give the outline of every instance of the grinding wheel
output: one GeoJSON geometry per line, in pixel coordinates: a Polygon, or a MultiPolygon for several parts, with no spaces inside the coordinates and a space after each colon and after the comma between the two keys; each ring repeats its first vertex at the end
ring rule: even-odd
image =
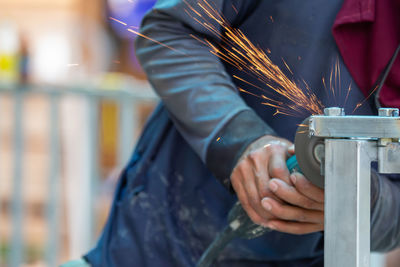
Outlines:
{"type": "Polygon", "coordinates": [[[309,117],[298,127],[295,138],[295,152],[298,164],[302,172],[307,179],[315,185],[321,188],[324,188],[324,177],[321,173],[321,162],[324,163],[324,139],[312,136],[309,136],[309,117]]]}

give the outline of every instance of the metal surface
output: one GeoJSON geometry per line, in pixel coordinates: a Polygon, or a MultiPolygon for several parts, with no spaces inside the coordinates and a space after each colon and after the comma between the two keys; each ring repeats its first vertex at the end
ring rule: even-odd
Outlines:
{"type": "Polygon", "coordinates": [[[386,108],[379,110],[379,116],[344,116],[344,112],[339,108],[329,108],[324,111],[325,116],[313,116],[303,123],[306,133],[296,135],[295,147],[300,167],[307,178],[315,184],[316,164],[320,162],[324,165],[325,185],[325,252],[324,267],[370,267],[370,191],[371,161],[378,161],[378,172],[383,173],[400,173],[400,121],[398,109],[386,108]],[[312,142],[313,139],[325,140],[325,146],[318,145],[312,142]],[[325,157],[321,157],[321,150],[325,152],[325,157]],[[301,160],[308,159],[309,163],[301,160]],[[312,174],[306,175],[311,170],[312,174]]]}
{"type": "Polygon", "coordinates": [[[327,116],[343,116],[345,115],[344,108],[336,107],[329,107],[324,109],[324,115],[327,116]]]}
{"type": "Polygon", "coordinates": [[[308,130],[309,119],[306,119],[298,128],[296,133],[295,140],[295,151],[298,164],[303,174],[314,184],[321,188],[325,187],[324,186],[324,178],[321,174],[321,162],[323,162],[323,154],[324,140],[313,136],[309,137],[308,130]]]}
{"type": "Polygon", "coordinates": [[[379,116],[388,117],[398,117],[399,115],[399,109],[397,108],[379,108],[378,113],[379,116]]]}
{"type": "Polygon", "coordinates": [[[384,146],[379,146],[378,149],[378,169],[379,173],[384,173],[388,174],[393,173],[400,173],[400,143],[396,142],[398,143],[389,143],[384,146]]]}
{"type": "Polygon", "coordinates": [[[400,138],[400,117],[390,117],[368,116],[311,116],[310,121],[309,130],[311,135],[328,138],[332,137],[343,138],[367,138],[371,139],[376,138],[400,138]]]}
{"type": "Polygon", "coordinates": [[[325,230],[324,234],[325,250],[324,267],[366,267],[370,266],[370,169],[371,161],[376,160],[376,143],[364,140],[351,140],[327,139],[325,142],[325,151],[326,155],[325,166],[325,230]]]}

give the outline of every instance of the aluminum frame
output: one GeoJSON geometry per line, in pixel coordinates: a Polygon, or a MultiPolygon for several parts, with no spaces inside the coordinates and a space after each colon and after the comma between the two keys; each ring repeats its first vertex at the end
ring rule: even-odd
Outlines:
{"type": "Polygon", "coordinates": [[[365,116],[310,116],[309,133],[315,136],[329,138],[362,138],[375,139],[382,138],[400,138],[400,117],[365,116]]]}
{"type": "Polygon", "coordinates": [[[309,122],[309,135],[325,138],[325,159],[324,163],[325,185],[325,250],[324,267],[370,267],[370,206],[371,162],[378,161],[378,172],[383,173],[400,173],[400,119],[398,109],[379,109],[379,116],[344,116],[343,110],[339,108],[326,108],[324,116],[311,116],[309,122]]]}
{"type": "Polygon", "coordinates": [[[370,182],[371,162],[377,160],[377,148],[375,142],[361,140],[325,139],[325,237],[324,241],[325,249],[324,267],[366,267],[370,266],[370,182]]]}

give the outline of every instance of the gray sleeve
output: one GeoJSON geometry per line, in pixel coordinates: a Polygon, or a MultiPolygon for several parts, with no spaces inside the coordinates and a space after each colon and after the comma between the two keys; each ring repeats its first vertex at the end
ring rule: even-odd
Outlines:
{"type": "MultiPolygon", "coordinates": [[[[209,33],[206,29],[185,12],[188,8],[186,2],[196,7],[197,0],[180,1],[176,0],[159,0],[154,7],[145,17],[140,32],[144,35],[173,49],[166,47],[146,38],[138,37],[136,44],[136,53],[149,80],[156,92],[161,98],[179,132],[218,178],[226,180],[229,176],[238,156],[250,142],[263,135],[273,132],[243,100],[221,61],[209,52],[209,48],[190,36],[194,35],[198,38],[205,38],[217,44],[219,39],[209,33]],[[244,127],[243,121],[250,126],[257,125],[252,131],[240,131],[237,127],[244,127]]],[[[233,1],[218,0],[210,2],[233,24],[238,23],[257,6],[258,1],[238,0],[234,1],[239,14],[234,13],[231,5],[233,1]],[[232,8],[232,12],[225,9],[232,8]]]]}
{"type": "Polygon", "coordinates": [[[400,175],[380,175],[376,173],[372,173],[372,190],[371,199],[372,203],[371,222],[371,250],[383,252],[388,251],[400,246],[400,175]]]}

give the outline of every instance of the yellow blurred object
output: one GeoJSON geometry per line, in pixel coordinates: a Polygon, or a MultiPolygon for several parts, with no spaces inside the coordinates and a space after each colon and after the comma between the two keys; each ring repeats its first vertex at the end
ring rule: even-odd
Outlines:
{"type": "Polygon", "coordinates": [[[102,166],[107,169],[111,169],[115,166],[117,162],[118,134],[118,108],[117,104],[113,101],[108,100],[104,100],[100,105],[101,109],[101,116],[100,127],[101,131],[100,135],[101,145],[101,157],[100,161],[102,166]]]}
{"type": "Polygon", "coordinates": [[[100,80],[99,87],[106,90],[113,90],[120,89],[126,87],[127,87],[127,83],[129,78],[126,74],[117,72],[108,72],[103,74],[100,78],[100,80]]]}
{"type": "Polygon", "coordinates": [[[16,54],[0,54],[0,80],[7,82],[17,82],[19,79],[19,56],[16,54]]]}

